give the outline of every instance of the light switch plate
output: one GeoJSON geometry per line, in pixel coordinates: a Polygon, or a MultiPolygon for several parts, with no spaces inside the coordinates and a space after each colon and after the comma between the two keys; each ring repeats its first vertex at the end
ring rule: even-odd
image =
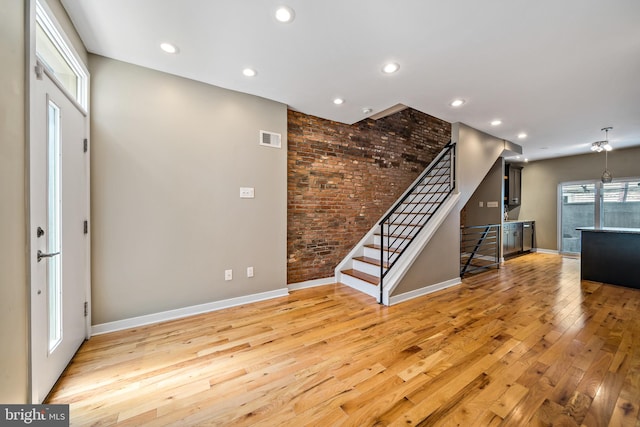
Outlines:
{"type": "Polygon", "coordinates": [[[233,277],[232,270],[225,270],[225,281],[229,281],[232,280],[233,277]]]}
{"type": "Polygon", "coordinates": [[[250,278],[254,276],[254,268],[252,267],[247,267],[247,277],[250,278]]]}
{"type": "Polygon", "coordinates": [[[253,187],[240,187],[240,198],[254,198],[255,196],[255,191],[253,187]]]}
{"type": "Polygon", "coordinates": [[[479,206],[480,208],[484,207],[484,203],[483,201],[479,201],[479,206]]]}
{"type": "Polygon", "coordinates": [[[488,201],[487,203],[487,207],[492,208],[497,208],[499,206],[497,201],[488,201]]]}

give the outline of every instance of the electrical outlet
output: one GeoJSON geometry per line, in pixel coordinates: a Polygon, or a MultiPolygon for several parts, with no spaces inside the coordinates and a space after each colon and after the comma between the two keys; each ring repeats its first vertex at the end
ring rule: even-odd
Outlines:
{"type": "Polygon", "coordinates": [[[480,208],[484,207],[484,203],[483,201],[479,201],[479,206],[480,208]]]}
{"type": "Polygon", "coordinates": [[[254,198],[255,196],[255,189],[252,187],[240,187],[240,198],[254,198]]]}
{"type": "Polygon", "coordinates": [[[254,276],[254,268],[252,267],[247,267],[247,277],[250,278],[254,276]]]}
{"type": "Polygon", "coordinates": [[[230,268],[229,270],[225,270],[225,281],[229,281],[232,280],[233,276],[232,270],[230,268]]]}

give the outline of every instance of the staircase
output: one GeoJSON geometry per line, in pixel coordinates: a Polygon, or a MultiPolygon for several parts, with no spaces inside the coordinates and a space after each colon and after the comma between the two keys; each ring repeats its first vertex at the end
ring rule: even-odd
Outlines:
{"type": "MultiPolygon", "coordinates": [[[[440,224],[431,221],[446,203],[455,189],[455,144],[449,143],[421,175],[377,224],[336,268],[336,280],[377,298],[382,304],[385,285],[384,279],[421,233],[425,234],[429,228],[432,235],[440,224]],[[425,227],[432,222],[431,226],[425,227]]],[[[452,209],[452,203],[447,208],[452,209]]]]}

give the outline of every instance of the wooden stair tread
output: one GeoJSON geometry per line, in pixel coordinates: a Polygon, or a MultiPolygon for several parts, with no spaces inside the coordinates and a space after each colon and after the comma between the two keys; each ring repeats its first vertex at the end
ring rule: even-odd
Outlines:
{"type": "MultiPolygon", "coordinates": [[[[399,253],[401,251],[397,248],[394,248],[384,247],[383,250],[387,252],[395,253],[399,253]]],[[[379,250],[381,249],[381,246],[380,245],[372,244],[367,244],[363,246],[374,249],[379,250]]]]}
{"type": "MultiPolygon", "coordinates": [[[[414,237],[413,236],[407,235],[391,235],[385,234],[385,237],[388,238],[393,238],[397,240],[397,239],[410,240],[414,237]]],[[[373,235],[377,236],[381,236],[381,234],[377,232],[373,235]]]]}
{"type": "MultiPolygon", "coordinates": [[[[363,256],[359,256],[357,257],[353,257],[354,260],[356,260],[370,264],[378,266],[382,265],[381,264],[379,259],[363,256]]],[[[384,262],[384,268],[388,268],[388,262],[384,262]]]]}
{"type": "Polygon", "coordinates": [[[409,194],[414,195],[418,195],[435,194],[446,194],[450,192],[448,191],[429,191],[425,192],[421,191],[419,192],[409,193],[409,194]]]}
{"type": "Polygon", "coordinates": [[[352,269],[347,269],[349,270],[342,270],[341,273],[354,277],[369,283],[375,286],[379,285],[379,278],[375,276],[356,270],[352,269]]]}
{"type": "Polygon", "coordinates": [[[401,214],[408,215],[420,215],[424,216],[426,215],[430,215],[433,213],[427,212],[412,212],[406,213],[399,212],[394,214],[395,215],[403,215],[401,214]]]}

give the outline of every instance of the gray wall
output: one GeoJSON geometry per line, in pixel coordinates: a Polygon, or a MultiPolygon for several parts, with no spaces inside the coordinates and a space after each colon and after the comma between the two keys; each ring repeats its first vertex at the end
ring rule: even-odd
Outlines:
{"type": "Polygon", "coordinates": [[[500,224],[503,216],[503,201],[504,171],[503,158],[498,158],[494,164],[465,206],[464,226],[468,226],[494,224],[500,224]],[[497,202],[497,207],[488,207],[488,202],[497,202]],[[483,207],[479,206],[482,201],[483,207]]]}
{"type": "Polygon", "coordinates": [[[414,262],[393,292],[393,295],[398,295],[430,285],[442,283],[460,276],[460,255],[459,244],[460,222],[459,210],[454,209],[441,225],[427,245],[414,262]]]}
{"type": "Polygon", "coordinates": [[[91,166],[92,212],[92,296],[94,325],[173,309],[286,288],[286,162],[287,158],[286,137],[287,115],[286,105],[90,54],[89,68],[92,75],[91,166]],[[275,149],[258,145],[260,129],[282,133],[282,149],[275,149]],[[255,199],[239,199],[240,186],[255,187],[255,199]],[[233,281],[224,281],[224,269],[233,269],[233,281]],[[247,266],[254,266],[256,277],[246,278],[247,266]]]}
{"type": "Polygon", "coordinates": [[[497,159],[502,155],[505,150],[505,146],[512,148],[521,148],[517,145],[503,140],[470,127],[461,123],[455,123],[452,127],[452,135],[458,135],[458,157],[457,170],[458,188],[461,195],[458,207],[463,208],[472,196],[478,186],[493,167],[497,159]]]}
{"type": "Polygon", "coordinates": [[[23,1],[8,0],[2,1],[0,17],[0,98],[0,197],[1,201],[0,206],[0,340],[2,347],[0,354],[0,403],[26,403],[28,398],[27,295],[27,278],[26,271],[27,249],[26,226],[25,157],[25,70],[24,66],[25,50],[24,32],[25,12],[25,5],[23,1]]]}
{"type": "MultiPolygon", "coordinates": [[[[536,246],[541,249],[558,250],[557,221],[557,197],[558,185],[564,182],[599,179],[604,169],[604,153],[590,153],[588,154],[530,162],[522,169],[522,203],[518,214],[519,218],[536,220],[536,246]]],[[[609,169],[615,178],[632,177],[640,176],[640,147],[615,150],[609,153],[609,169]]]]}

